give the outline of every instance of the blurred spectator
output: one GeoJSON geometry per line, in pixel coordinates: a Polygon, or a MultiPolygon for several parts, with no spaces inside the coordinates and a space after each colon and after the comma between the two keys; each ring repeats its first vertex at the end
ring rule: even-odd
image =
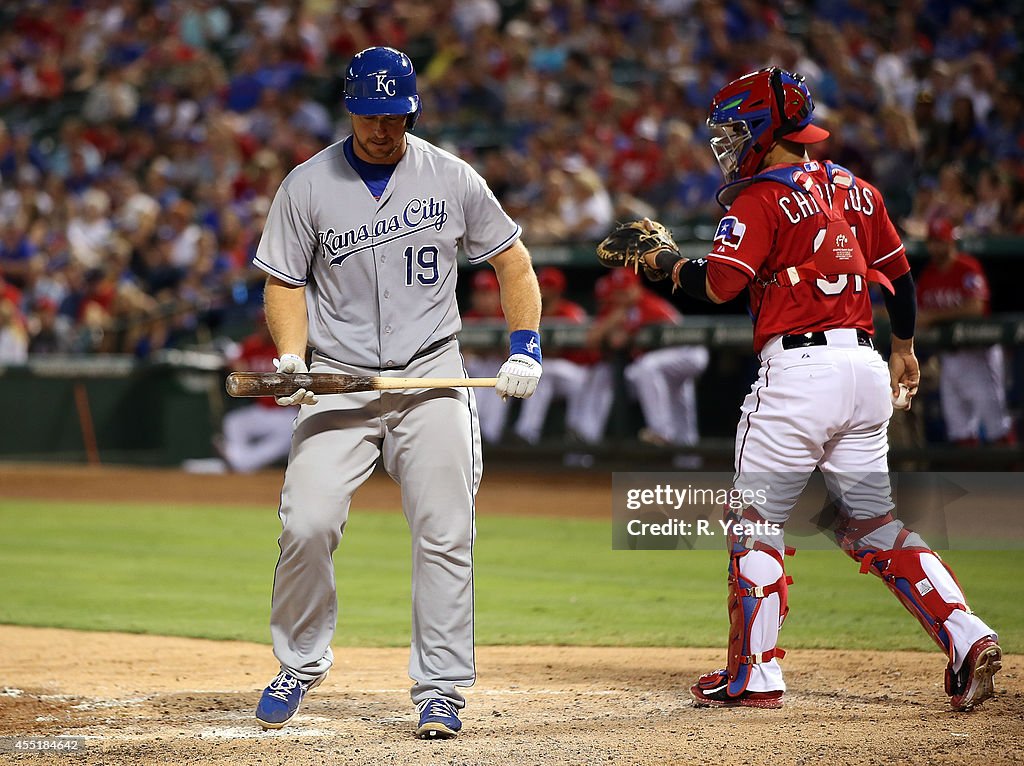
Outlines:
{"type": "Polygon", "coordinates": [[[961,229],[962,234],[968,236],[988,236],[1007,230],[1011,224],[1012,196],[1010,186],[1004,176],[991,168],[985,168],[977,176],[974,205],[966,212],[961,229]]]}
{"type": "Polygon", "coordinates": [[[661,180],[665,170],[662,150],[658,142],[659,123],[656,117],[650,114],[645,114],[634,122],[632,134],[624,138],[621,148],[616,154],[612,162],[611,173],[611,187],[614,191],[642,197],[645,189],[653,187],[661,180]]]}
{"type": "Polygon", "coordinates": [[[28,353],[28,336],[22,316],[17,306],[16,292],[6,287],[0,281],[0,364],[7,365],[16,365],[23,364],[27,361],[28,353]]]}
{"type": "MultiPolygon", "coordinates": [[[[1003,350],[999,344],[980,348],[965,347],[939,353],[941,403],[948,440],[962,446],[976,446],[982,441],[1009,444],[1017,443],[1006,405],[1003,350]]],[[[927,240],[930,262],[917,279],[919,309],[918,324],[923,328],[949,321],[986,316],[988,312],[989,288],[983,269],[976,259],[959,251],[953,226],[948,219],[936,218],[929,223],[927,240]]]]}
{"type": "Polygon", "coordinates": [[[570,241],[600,241],[614,225],[614,211],[611,198],[596,172],[576,161],[566,163],[565,169],[567,182],[565,192],[560,199],[559,213],[565,230],[564,237],[570,241]]]}
{"type": "Polygon", "coordinates": [[[125,122],[134,118],[139,108],[139,94],[137,89],[127,78],[125,69],[116,66],[111,68],[102,75],[100,81],[90,89],[82,108],[82,115],[89,122],[95,124],[110,122],[125,122]]]}
{"type": "Polygon", "coordinates": [[[67,237],[72,255],[79,263],[87,268],[99,268],[112,243],[114,230],[109,214],[109,197],[106,192],[98,188],[87,189],[82,196],[78,209],[69,220],[67,228],[67,237]]]}
{"type": "Polygon", "coordinates": [[[567,174],[561,168],[551,168],[541,179],[540,193],[537,199],[527,206],[523,216],[524,237],[537,244],[551,244],[565,242],[568,237],[568,228],[561,212],[563,202],[569,195],[567,174]]]}
{"type": "Polygon", "coordinates": [[[713,196],[720,179],[707,144],[704,104],[720,84],[745,70],[776,63],[805,74],[814,84],[816,116],[834,130],[827,153],[856,172],[871,170],[904,234],[923,237],[928,220],[939,215],[962,223],[965,232],[985,236],[1024,234],[1024,126],[1019,5],[926,3],[900,8],[876,1],[788,4],[659,0],[651,3],[507,2],[468,0],[428,4],[374,0],[354,4],[273,0],[251,7],[235,0],[60,2],[12,0],[3,4],[0,59],[0,229],[15,222],[0,259],[11,280],[23,283],[31,307],[38,279],[74,327],[75,348],[94,349],[130,341],[118,330],[97,345],[98,313],[65,310],[86,303],[84,273],[124,270],[118,251],[128,245],[130,273],[109,275],[115,285],[157,286],[164,312],[130,301],[145,317],[139,349],[215,335],[225,312],[239,324],[260,294],[249,260],[260,230],[260,210],[286,173],[332,137],[343,111],[337,64],[368,45],[389,44],[408,49],[416,62],[424,111],[416,130],[462,155],[485,155],[488,180],[508,211],[524,224],[524,240],[537,246],[592,241],[606,233],[612,218],[654,217],[692,229],[719,218],[713,196]]]}
{"type": "Polygon", "coordinates": [[[21,288],[26,288],[33,260],[37,257],[37,249],[30,239],[25,226],[24,217],[18,216],[5,221],[0,227],[0,274],[8,283],[21,288]]]}
{"type": "Polygon", "coordinates": [[[28,347],[28,354],[42,354],[65,353],[71,350],[72,345],[71,332],[71,324],[68,318],[58,313],[58,304],[52,299],[45,296],[36,301],[32,312],[27,319],[26,325],[29,338],[28,347]]]}

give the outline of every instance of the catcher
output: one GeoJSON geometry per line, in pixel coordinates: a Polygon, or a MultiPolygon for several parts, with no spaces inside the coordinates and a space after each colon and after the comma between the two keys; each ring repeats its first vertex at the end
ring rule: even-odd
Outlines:
{"type": "Polygon", "coordinates": [[[748,289],[760,373],[741,409],[735,448],[735,489],[767,500],[738,512],[725,510],[733,531],[729,537],[729,635],[726,668],[701,676],[690,690],[697,706],[781,708],[785,690],[777,637],[788,610],[784,557],[788,552],[781,534],[762,534],[763,520],[782,528],[813,470],[821,469],[840,514],[833,530],[839,546],[859,564],[860,572],[878,575],[948,656],[944,687],[955,710],[968,710],[994,695],[993,676],[1001,667],[1001,651],[995,632],[971,611],[953,572],[919,536],[894,517],[887,463],[887,426],[894,406],[909,408],[920,379],[913,343],[916,314],[915,290],[903,246],[876,188],[835,163],[809,161],[804,145],[824,140],[829,132],[812,123],[813,102],[802,77],[773,67],[748,74],[719,90],[710,107],[711,146],[727,181],[716,197],[728,213],[719,224],[710,254],[694,261],[683,258],[666,228],[647,219],[618,226],[597,248],[602,264],[643,270],[650,279],[671,279],[673,288],[702,301],[722,303],[748,289]],[[881,282],[894,336],[888,366],[874,349],[868,281],[881,282]]]}

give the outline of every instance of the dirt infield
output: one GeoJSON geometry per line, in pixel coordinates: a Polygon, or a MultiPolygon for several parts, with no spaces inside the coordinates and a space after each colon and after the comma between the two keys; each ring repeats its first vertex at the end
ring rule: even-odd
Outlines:
{"type": "MultiPolygon", "coordinates": [[[[411,736],[415,715],[408,697],[407,650],[336,648],[337,663],[329,679],[309,697],[294,724],[279,732],[262,732],[251,716],[260,690],[277,669],[268,647],[246,643],[0,626],[0,763],[82,763],[118,766],[160,764],[368,764],[428,764],[436,766],[713,763],[717,764],[1024,763],[1024,681],[1021,676],[1024,656],[1007,656],[997,680],[997,697],[969,715],[951,712],[942,689],[942,659],[938,654],[795,650],[785,659],[790,687],[784,710],[705,710],[691,707],[686,689],[698,674],[721,665],[723,650],[541,647],[481,647],[478,651],[479,684],[468,692],[464,735],[451,742],[419,742],[411,736]],[[83,737],[76,755],[42,755],[11,750],[14,735],[83,737]]],[[[275,503],[281,475],[274,472],[252,476],[185,476],[174,471],[13,466],[0,466],[0,485],[5,497],[156,500],[171,503],[275,503]]],[[[491,473],[481,491],[481,508],[514,485],[518,502],[533,512],[606,516],[609,481],[590,477],[526,482],[522,476],[491,473]]],[[[366,484],[356,501],[364,508],[395,506],[398,490],[386,479],[366,484]]]]}
{"type": "MultiPolygon", "coordinates": [[[[240,505],[277,505],[283,475],[281,470],[268,470],[250,474],[189,474],[170,469],[71,465],[51,465],[0,463],[0,490],[6,498],[30,498],[74,501],[125,500],[171,504],[240,505]]],[[[487,470],[476,499],[480,513],[510,512],[517,515],[530,514],[609,518],[611,476],[580,473],[534,474],[512,471],[487,470]],[[514,506],[504,501],[511,491],[518,496],[514,506]]],[[[399,486],[379,468],[354,496],[353,507],[360,509],[393,509],[401,506],[399,486]]]]}

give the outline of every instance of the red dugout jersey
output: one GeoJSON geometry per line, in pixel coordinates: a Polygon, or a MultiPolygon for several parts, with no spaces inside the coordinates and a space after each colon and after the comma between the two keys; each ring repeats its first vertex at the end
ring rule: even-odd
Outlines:
{"type": "MultiPolygon", "coordinates": [[[[645,290],[636,304],[628,308],[624,316],[623,328],[630,332],[634,332],[647,325],[663,323],[680,324],[682,316],[671,303],[652,292],[645,290]]],[[[604,304],[598,313],[598,318],[603,318],[616,311],[617,307],[611,304],[604,304]]]]}
{"type": "MultiPolygon", "coordinates": [[[[588,315],[585,308],[574,302],[561,297],[554,306],[542,313],[541,322],[542,326],[549,320],[570,324],[582,324],[587,321],[588,315]]],[[[557,358],[561,357],[581,365],[593,364],[600,360],[600,354],[591,349],[584,349],[564,348],[549,354],[545,352],[545,357],[557,358]]]]}
{"type": "MultiPolygon", "coordinates": [[[[260,330],[244,339],[241,343],[235,365],[237,369],[252,371],[272,371],[276,369],[274,361],[277,356],[276,348],[271,338],[260,330]]],[[[258,398],[257,403],[265,407],[278,407],[274,397],[267,396],[258,398]]]]}
{"type": "Polygon", "coordinates": [[[928,264],[917,279],[917,291],[919,307],[925,310],[945,310],[960,307],[969,300],[982,299],[984,316],[989,314],[989,287],[982,266],[974,257],[960,253],[947,269],[941,270],[933,263],[928,264]]]}
{"type": "Polygon", "coordinates": [[[562,298],[548,311],[543,312],[543,318],[562,320],[578,324],[583,323],[587,318],[587,313],[580,305],[572,301],[562,298]]]}
{"type": "MultiPolygon", "coordinates": [[[[859,328],[873,334],[871,305],[865,278],[844,274],[830,279],[803,280],[792,286],[768,285],[778,272],[805,264],[821,245],[827,220],[811,195],[773,180],[763,180],[741,190],[719,225],[708,261],[708,281],[718,297],[729,300],[749,286],[750,304],[755,326],[754,349],[757,353],[773,336],[842,328],[859,328]]],[[[844,213],[859,242],[869,268],[877,269],[892,280],[910,271],[903,244],[890,219],[878,189],[859,178],[849,190],[844,213]]],[[[829,202],[834,189],[821,162],[810,162],[800,165],[816,183],[819,191],[829,202]]]]}

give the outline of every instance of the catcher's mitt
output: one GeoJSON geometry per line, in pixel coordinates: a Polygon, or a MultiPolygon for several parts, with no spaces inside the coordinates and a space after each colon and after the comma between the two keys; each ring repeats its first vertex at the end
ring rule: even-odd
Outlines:
{"type": "Polygon", "coordinates": [[[645,218],[620,224],[598,245],[596,250],[599,261],[605,266],[611,268],[622,266],[631,267],[637,273],[642,265],[648,279],[657,281],[669,277],[664,271],[647,265],[644,261],[645,254],[667,250],[678,254],[679,250],[669,230],[662,224],[645,218]]]}

